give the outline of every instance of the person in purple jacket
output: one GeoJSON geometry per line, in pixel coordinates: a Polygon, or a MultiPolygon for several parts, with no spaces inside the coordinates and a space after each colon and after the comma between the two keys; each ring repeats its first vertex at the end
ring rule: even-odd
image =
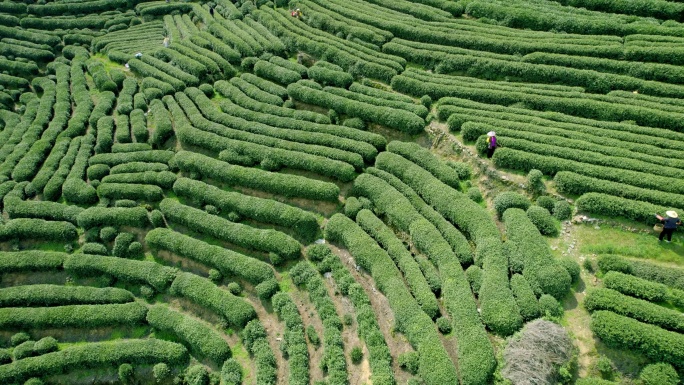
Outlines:
{"type": "Polygon", "coordinates": [[[497,140],[495,131],[491,131],[487,133],[487,157],[491,159],[497,146],[497,140]]]}
{"type": "Polygon", "coordinates": [[[659,241],[663,241],[664,237],[667,236],[666,242],[671,242],[672,234],[677,228],[677,226],[682,224],[681,220],[678,217],[677,212],[671,210],[666,212],[666,217],[662,217],[656,214],[656,218],[660,220],[664,224],[663,229],[659,236],[659,241]]]}

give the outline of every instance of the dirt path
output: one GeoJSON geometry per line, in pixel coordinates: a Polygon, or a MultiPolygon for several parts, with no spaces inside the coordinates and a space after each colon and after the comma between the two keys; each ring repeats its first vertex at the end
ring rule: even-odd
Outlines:
{"type": "MultiPolygon", "coordinates": [[[[575,344],[578,349],[578,377],[587,377],[597,357],[597,343],[590,329],[591,315],[582,305],[586,292],[587,287],[595,287],[598,283],[595,276],[582,267],[579,281],[575,284],[571,293],[567,295],[563,303],[565,312],[563,326],[574,338],[575,344]]],[[[551,247],[553,251],[573,260],[582,265],[587,257],[579,252],[578,241],[575,234],[576,225],[566,220],[562,225],[561,234],[558,238],[551,241],[551,247]]]]}
{"type": "Polygon", "coordinates": [[[397,384],[405,384],[411,376],[408,372],[403,371],[399,366],[396,358],[403,353],[413,351],[413,349],[406,338],[401,334],[394,330],[395,319],[386,297],[375,287],[373,279],[367,274],[355,269],[356,265],[353,258],[348,251],[329,245],[334,253],[340,257],[340,259],[350,272],[355,280],[363,287],[370,300],[372,306],[381,331],[389,348],[391,355],[394,359],[392,364],[395,377],[397,384]]]}

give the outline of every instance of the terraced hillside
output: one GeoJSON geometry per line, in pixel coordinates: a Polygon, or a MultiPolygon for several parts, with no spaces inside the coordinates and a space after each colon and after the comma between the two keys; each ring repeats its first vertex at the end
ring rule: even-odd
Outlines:
{"type": "Polygon", "coordinates": [[[562,313],[584,289],[592,264],[561,256],[550,243],[575,210],[624,223],[654,225],[654,212],[684,211],[684,2],[672,0],[507,0],[220,0],[208,1],[72,0],[4,1],[0,8],[0,384],[225,384],[290,385],[599,384],[675,384],[684,373],[684,275],[683,270],[612,255],[598,257],[598,283],[580,306],[592,313],[589,327],[607,354],[632,350],[637,364],[616,378],[598,379],[568,336],[541,343],[555,354],[566,344],[568,356],[526,367],[507,352],[539,326],[556,322],[572,331],[573,321],[562,313]],[[497,132],[499,147],[491,160],[483,160],[489,131],[497,132]]]}

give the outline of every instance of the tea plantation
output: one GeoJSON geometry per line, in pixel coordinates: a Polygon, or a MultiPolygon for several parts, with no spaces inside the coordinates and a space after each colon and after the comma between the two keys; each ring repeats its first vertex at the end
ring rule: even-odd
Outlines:
{"type": "Polygon", "coordinates": [[[684,378],[684,266],[682,237],[676,233],[672,244],[659,244],[650,227],[669,209],[684,215],[684,8],[683,0],[261,0],[165,1],[123,0],[3,0],[0,9],[0,384],[357,385],[613,384],[676,385],[684,378]],[[492,130],[498,145],[490,160],[485,155],[492,130]],[[619,243],[640,242],[649,246],[621,248],[619,243]],[[606,227],[621,233],[619,242],[607,235],[606,227]],[[579,229],[589,236],[574,241],[579,229]]]}

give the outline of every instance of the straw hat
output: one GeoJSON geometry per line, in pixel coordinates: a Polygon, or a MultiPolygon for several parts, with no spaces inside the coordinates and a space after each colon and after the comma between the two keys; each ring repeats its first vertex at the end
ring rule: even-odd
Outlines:
{"type": "Polygon", "coordinates": [[[496,136],[495,135],[497,134],[493,131],[491,131],[486,134],[490,137],[496,136]]]}
{"type": "Polygon", "coordinates": [[[670,210],[672,211],[666,211],[666,215],[671,218],[678,218],[678,216],[677,212],[670,210]]]}

